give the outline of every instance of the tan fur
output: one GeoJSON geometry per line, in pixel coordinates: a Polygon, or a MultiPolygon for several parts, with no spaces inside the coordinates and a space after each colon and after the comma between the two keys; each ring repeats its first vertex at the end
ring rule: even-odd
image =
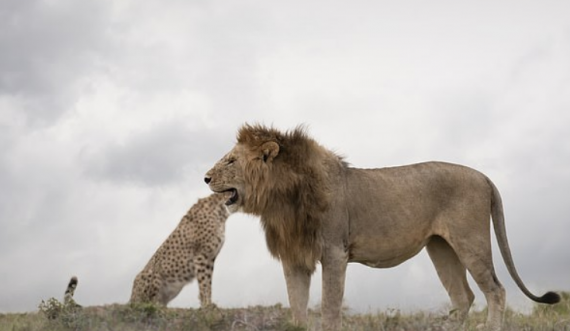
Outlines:
{"type": "Polygon", "coordinates": [[[226,197],[222,194],[212,194],[193,205],[176,228],[154,254],[143,270],[137,275],[134,281],[130,303],[152,302],[166,305],[177,296],[184,286],[196,278],[198,279],[201,307],[211,305],[211,285],[214,262],[224,242],[225,222],[229,214],[224,204],[226,197]]]}
{"type": "Polygon", "coordinates": [[[323,269],[322,317],[324,330],[339,330],[346,266],[348,262],[357,262],[376,268],[393,267],[416,255],[425,246],[450,297],[454,308],[449,328],[454,329],[462,324],[473,301],[473,296],[466,279],[466,269],[470,272],[485,296],[489,306],[487,325],[490,329],[499,330],[505,305],[505,293],[495,274],[491,256],[489,217],[492,213],[498,241],[509,271],[523,292],[537,302],[554,303],[560,299],[552,291],[539,298],[528,291],[518,276],[511,257],[506,237],[500,195],[490,180],[482,174],[470,168],[441,162],[432,162],[400,167],[377,169],[361,169],[349,167],[340,157],[326,149],[307,136],[303,127],[285,133],[259,125],[245,125],[239,130],[236,146],[206,174],[206,181],[214,192],[238,192],[229,203],[229,208],[260,216],[266,235],[268,248],[273,255],[282,261],[294,321],[299,324],[305,324],[311,274],[317,261],[321,262],[323,269]]]}

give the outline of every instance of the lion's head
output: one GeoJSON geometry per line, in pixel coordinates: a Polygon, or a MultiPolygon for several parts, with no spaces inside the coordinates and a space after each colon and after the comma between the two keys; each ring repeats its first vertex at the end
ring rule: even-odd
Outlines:
{"type": "Polygon", "coordinates": [[[245,160],[247,160],[243,146],[235,146],[234,148],[215,164],[215,165],[206,175],[205,181],[209,186],[212,191],[219,193],[225,193],[227,197],[226,205],[230,212],[243,211],[244,201],[247,196],[245,192],[244,172],[245,160]]]}
{"type": "Polygon", "coordinates": [[[341,158],[324,148],[307,136],[303,127],[299,127],[292,131],[283,133],[272,128],[256,125],[245,124],[238,132],[236,146],[219,161],[207,172],[205,180],[214,192],[226,192],[228,199],[226,204],[231,211],[240,211],[260,216],[265,231],[269,250],[276,258],[304,267],[313,272],[316,262],[321,258],[321,247],[320,226],[323,215],[329,205],[328,168],[332,162],[337,165],[342,164],[341,158]]]}

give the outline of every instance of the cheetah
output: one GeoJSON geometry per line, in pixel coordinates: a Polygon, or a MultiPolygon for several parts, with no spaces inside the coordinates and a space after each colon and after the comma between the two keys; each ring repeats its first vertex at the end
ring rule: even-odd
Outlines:
{"type": "Polygon", "coordinates": [[[215,260],[223,245],[225,230],[225,222],[230,214],[224,203],[229,199],[223,194],[214,194],[198,200],[190,209],[175,229],[158,249],[144,268],[134,279],[130,303],[157,303],[165,306],[179,294],[183,287],[196,278],[199,286],[199,296],[201,307],[211,306],[211,286],[213,269],[215,260]]]}

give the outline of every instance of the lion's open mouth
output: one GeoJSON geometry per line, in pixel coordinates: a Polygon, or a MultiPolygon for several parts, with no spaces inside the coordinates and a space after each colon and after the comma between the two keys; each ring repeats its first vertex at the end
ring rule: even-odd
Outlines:
{"type": "Polygon", "coordinates": [[[238,189],[233,188],[225,191],[224,192],[228,196],[228,200],[225,203],[226,206],[229,206],[236,203],[238,201],[239,197],[237,190],[238,189]]]}

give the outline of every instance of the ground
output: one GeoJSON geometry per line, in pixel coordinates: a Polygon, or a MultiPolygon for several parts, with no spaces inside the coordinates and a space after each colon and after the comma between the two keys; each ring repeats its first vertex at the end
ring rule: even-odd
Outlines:
{"type": "MultiPolygon", "coordinates": [[[[280,305],[263,307],[235,308],[188,309],[168,308],[153,304],[123,305],[118,304],[60,311],[56,317],[51,319],[47,318],[49,305],[45,301],[39,311],[21,314],[0,314],[0,331],[8,330],[13,331],[106,331],[110,330],[133,331],[211,331],[302,331],[306,330],[290,325],[290,310],[280,305]]],[[[357,314],[345,308],[343,320],[343,331],[437,331],[446,313],[445,308],[440,311],[406,313],[393,309],[377,313],[357,314]]],[[[503,331],[570,331],[570,293],[563,293],[563,302],[553,306],[536,306],[531,314],[523,314],[507,310],[503,331]]],[[[475,326],[485,320],[485,310],[472,312],[467,320],[466,331],[476,331],[475,326]]],[[[320,316],[317,310],[311,310],[310,315],[310,323],[308,331],[320,331],[320,316]]]]}

